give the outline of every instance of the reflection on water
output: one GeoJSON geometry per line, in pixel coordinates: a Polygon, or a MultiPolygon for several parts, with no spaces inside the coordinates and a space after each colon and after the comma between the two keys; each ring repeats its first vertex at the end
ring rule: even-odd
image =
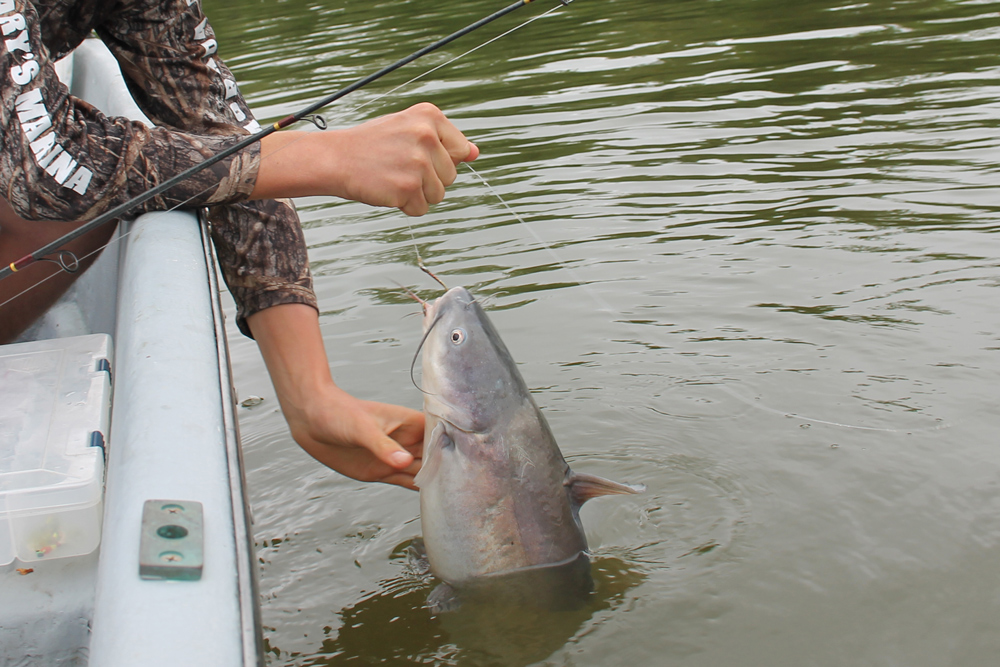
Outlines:
{"type": "MultiPolygon", "coordinates": [[[[647,494],[582,509],[596,565],[628,581],[600,607],[558,629],[541,620],[508,631],[510,641],[428,616],[421,606],[432,583],[403,574],[394,550],[418,531],[416,495],[353,483],[321,470],[291,443],[252,342],[231,338],[239,392],[266,397],[259,407],[240,411],[262,566],[263,613],[274,666],[415,658],[429,664],[488,664],[525,634],[534,648],[515,659],[553,665],[979,665],[992,663],[1000,649],[1000,599],[994,594],[1000,546],[1000,421],[995,386],[1000,369],[1000,187],[1000,0],[576,0],[572,4],[384,99],[378,96],[422,70],[417,66],[361,92],[328,113],[331,125],[351,123],[428,99],[440,105],[483,150],[475,168],[526,222],[524,226],[464,168],[445,202],[420,219],[323,198],[300,200],[328,348],[337,382],[365,398],[419,406],[408,370],[421,333],[417,309],[395,286],[401,282],[428,299],[440,292],[416,267],[417,252],[450,285],[465,285],[490,303],[491,314],[572,465],[601,476],[646,483],[647,494]]],[[[223,51],[261,115],[276,118],[504,5],[496,0],[398,2],[205,0],[223,51]]],[[[549,8],[544,0],[428,59],[429,68],[549,8]]]]}
{"type": "MultiPolygon", "coordinates": [[[[620,607],[628,590],[640,584],[644,577],[640,570],[616,558],[607,557],[595,560],[590,567],[595,587],[584,603],[565,610],[542,609],[534,605],[508,605],[466,600],[458,610],[433,616],[424,605],[434,584],[433,579],[406,572],[379,582],[379,591],[338,612],[339,632],[323,641],[321,648],[300,665],[337,665],[352,661],[383,664],[409,664],[471,665],[513,667],[531,664],[545,659],[592,623],[597,614],[620,607]]],[[[279,657],[283,652],[273,641],[266,647],[279,657]]],[[[398,562],[408,545],[404,543],[395,550],[398,562]]],[[[328,626],[323,634],[333,634],[328,626]]]]}

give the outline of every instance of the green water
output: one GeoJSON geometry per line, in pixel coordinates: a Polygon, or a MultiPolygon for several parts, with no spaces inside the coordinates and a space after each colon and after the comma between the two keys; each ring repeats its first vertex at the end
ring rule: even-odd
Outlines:
{"type": "MultiPolygon", "coordinates": [[[[353,482],[320,468],[290,440],[254,343],[232,337],[239,393],[264,397],[264,403],[240,411],[261,567],[262,608],[270,665],[409,664],[470,665],[869,665],[906,667],[992,664],[1000,650],[1000,423],[996,385],[1000,364],[1000,139],[1000,1],[579,0],[398,91],[380,96],[405,81],[559,4],[541,0],[356,95],[325,114],[331,126],[350,124],[427,99],[440,105],[483,150],[475,168],[528,223],[521,225],[472,173],[463,169],[447,200],[422,218],[320,198],[299,201],[320,299],[324,334],[337,382],[358,396],[419,407],[421,398],[408,376],[421,325],[397,281],[431,298],[437,287],[417,269],[414,245],[442,279],[488,297],[493,318],[574,468],[648,486],[645,495],[594,500],[583,510],[598,588],[590,607],[568,614],[498,616],[485,611],[436,620],[422,606],[433,583],[409,572],[403,551],[420,531],[416,493],[353,482]]],[[[224,55],[261,118],[277,118],[507,4],[491,0],[393,2],[205,0],[224,55]]]]}

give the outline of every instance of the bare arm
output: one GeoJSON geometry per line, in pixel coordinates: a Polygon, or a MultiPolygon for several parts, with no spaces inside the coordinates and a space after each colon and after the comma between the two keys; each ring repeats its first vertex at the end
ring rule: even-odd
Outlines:
{"type": "MultiPolygon", "coordinates": [[[[316,195],[331,195],[379,206],[397,207],[409,215],[421,215],[444,198],[445,188],[455,181],[457,163],[478,158],[479,151],[434,105],[421,103],[402,112],[385,116],[350,129],[321,132],[283,132],[266,136],[261,143],[261,162],[251,199],[259,199],[316,195]]],[[[414,489],[413,478],[420,468],[424,426],[424,414],[407,408],[357,399],[336,386],[331,376],[315,309],[298,303],[271,307],[249,317],[247,321],[263,355],[294,440],[313,457],[336,471],[362,481],[380,481],[414,489]]]]}
{"type": "Polygon", "coordinates": [[[357,399],[337,387],[331,376],[315,309],[302,304],[282,304],[249,316],[248,321],[263,356],[293,437],[304,450],[325,465],[347,476],[364,481],[379,481],[414,489],[413,478],[420,467],[424,426],[423,413],[407,408],[357,399]]]}
{"type": "Polygon", "coordinates": [[[444,200],[445,188],[455,181],[457,163],[475,160],[480,151],[434,105],[422,103],[401,112],[375,119],[349,129],[318,132],[289,131],[269,135],[261,141],[261,162],[251,199],[262,199],[316,195],[330,195],[378,206],[397,207],[409,215],[424,215],[430,205],[444,200]]]}

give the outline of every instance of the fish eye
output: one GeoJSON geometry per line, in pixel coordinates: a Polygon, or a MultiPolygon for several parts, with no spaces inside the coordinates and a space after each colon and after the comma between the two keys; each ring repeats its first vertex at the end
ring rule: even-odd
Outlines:
{"type": "Polygon", "coordinates": [[[463,329],[457,328],[451,332],[450,337],[451,341],[455,344],[458,345],[465,341],[466,335],[463,329]]]}

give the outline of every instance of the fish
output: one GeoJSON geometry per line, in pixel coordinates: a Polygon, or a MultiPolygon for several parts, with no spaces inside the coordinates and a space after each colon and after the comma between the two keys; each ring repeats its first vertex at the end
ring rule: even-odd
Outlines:
{"type": "Polygon", "coordinates": [[[630,485],[571,470],[503,340],[477,299],[464,287],[453,287],[432,302],[421,301],[424,308],[421,377],[426,422],[422,466],[414,481],[419,490],[423,550],[431,573],[443,582],[429,596],[427,606],[435,613],[457,608],[468,598],[514,593],[516,599],[558,608],[577,606],[591,591],[587,538],[578,511],[587,500],[604,495],[640,493],[643,485],[630,485]]]}

